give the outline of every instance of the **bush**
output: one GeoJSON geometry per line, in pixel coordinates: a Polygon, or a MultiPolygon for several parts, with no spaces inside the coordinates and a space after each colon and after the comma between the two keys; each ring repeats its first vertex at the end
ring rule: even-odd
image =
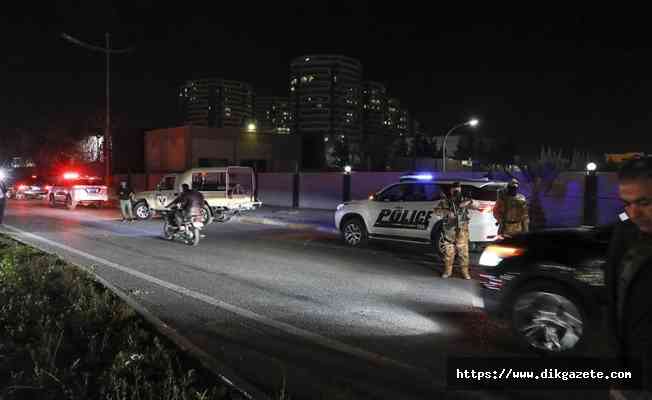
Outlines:
{"type": "Polygon", "coordinates": [[[58,258],[6,239],[0,238],[0,399],[109,399],[113,400],[142,399],[227,399],[227,388],[191,360],[177,355],[175,348],[151,331],[142,318],[116,296],[96,283],[89,275],[58,258]]]}

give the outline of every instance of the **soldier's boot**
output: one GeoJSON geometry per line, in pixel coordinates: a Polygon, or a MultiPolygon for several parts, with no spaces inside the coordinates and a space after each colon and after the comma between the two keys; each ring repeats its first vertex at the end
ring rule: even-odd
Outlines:
{"type": "Polygon", "coordinates": [[[465,266],[461,266],[461,270],[463,278],[467,280],[470,280],[471,278],[469,271],[469,265],[463,265],[465,266]]]}
{"type": "Polygon", "coordinates": [[[452,274],[453,266],[453,262],[446,262],[445,264],[445,268],[444,272],[441,277],[445,279],[450,277],[452,274]]]}

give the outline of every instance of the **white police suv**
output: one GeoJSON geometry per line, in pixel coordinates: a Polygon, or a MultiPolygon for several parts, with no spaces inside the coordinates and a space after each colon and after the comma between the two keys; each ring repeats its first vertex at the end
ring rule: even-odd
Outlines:
{"type": "Polygon", "coordinates": [[[335,226],[340,231],[345,244],[352,246],[364,246],[369,239],[374,239],[431,244],[438,244],[440,239],[441,219],[435,215],[433,209],[437,203],[450,193],[450,188],[454,182],[460,182],[464,196],[473,199],[479,210],[470,210],[470,239],[472,243],[490,242],[496,239],[498,228],[492,212],[499,192],[507,186],[507,182],[491,181],[487,179],[448,179],[444,180],[434,179],[432,174],[412,174],[401,177],[400,182],[385,187],[365,200],[351,201],[338,205],[335,214],[335,226]]]}

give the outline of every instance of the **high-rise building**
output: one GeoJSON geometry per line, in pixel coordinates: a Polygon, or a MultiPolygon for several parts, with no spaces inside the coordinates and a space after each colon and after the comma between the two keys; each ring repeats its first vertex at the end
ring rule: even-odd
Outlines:
{"type": "Polygon", "coordinates": [[[263,96],[255,98],[255,117],[258,130],[283,134],[287,134],[291,133],[291,128],[293,123],[292,118],[292,112],[290,105],[289,98],[285,97],[264,97],[263,96]]]}
{"type": "Polygon", "coordinates": [[[411,134],[410,129],[411,123],[409,111],[401,107],[400,100],[391,97],[388,101],[385,123],[389,130],[399,136],[405,136],[411,134]]]}
{"type": "Polygon", "coordinates": [[[179,88],[179,105],[181,122],[185,125],[189,125],[213,127],[243,127],[254,118],[254,110],[253,106],[254,92],[250,84],[242,82],[217,78],[210,78],[188,81],[179,88]]]}
{"type": "Polygon", "coordinates": [[[362,65],[358,60],[340,55],[304,55],[291,61],[290,94],[294,132],[301,135],[304,148],[304,168],[320,168],[325,164],[327,152],[334,146],[335,141],[345,142],[349,149],[360,144],[362,130],[362,95],[361,91],[362,65]]]}
{"type": "Polygon", "coordinates": [[[388,133],[389,129],[386,123],[386,117],[388,104],[387,91],[383,84],[376,82],[367,81],[363,83],[363,130],[365,135],[382,134],[388,133]]]}

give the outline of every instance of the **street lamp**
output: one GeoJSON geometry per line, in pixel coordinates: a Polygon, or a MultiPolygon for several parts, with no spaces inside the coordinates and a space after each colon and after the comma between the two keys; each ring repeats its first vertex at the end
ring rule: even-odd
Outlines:
{"type": "Polygon", "coordinates": [[[346,165],[344,168],[345,175],[346,174],[351,174],[352,171],[352,167],[350,165],[346,165]]]}
{"type": "Polygon", "coordinates": [[[105,34],[105,47],[100,47],[86,43],[65,33],[60,34],[62,38],[70,42],[86,49],[105,53],[106,57],[106,128],[104,134],[104,142],[103,140],[106,184],[109,185],[110,183],[112,173],[111,164],[112,158],[111,150],[112,142],[111,138],[110,111],[110,55],[115,54],[131,52],[134,48],[116,49],[112,49],[110,46],[110,35],[107,31],[105,34]]]}
{"type": "Polygon", "coordinates": [[[476,127],[479,123],[478,119],[473,118],[465,122],[456,125],[451,128],[447,133],[444,138],[442,146],[442,172],[446,172],[446,142],[449,135],[457,129],[464,126],[476,127]]]}
{"type": "Polygon", "coordinates": [[[589,162],[586,166],[586,169],[587,173],[591,174],[595,172],[597,169],[597,164],[593,162],[589,162]]]}

